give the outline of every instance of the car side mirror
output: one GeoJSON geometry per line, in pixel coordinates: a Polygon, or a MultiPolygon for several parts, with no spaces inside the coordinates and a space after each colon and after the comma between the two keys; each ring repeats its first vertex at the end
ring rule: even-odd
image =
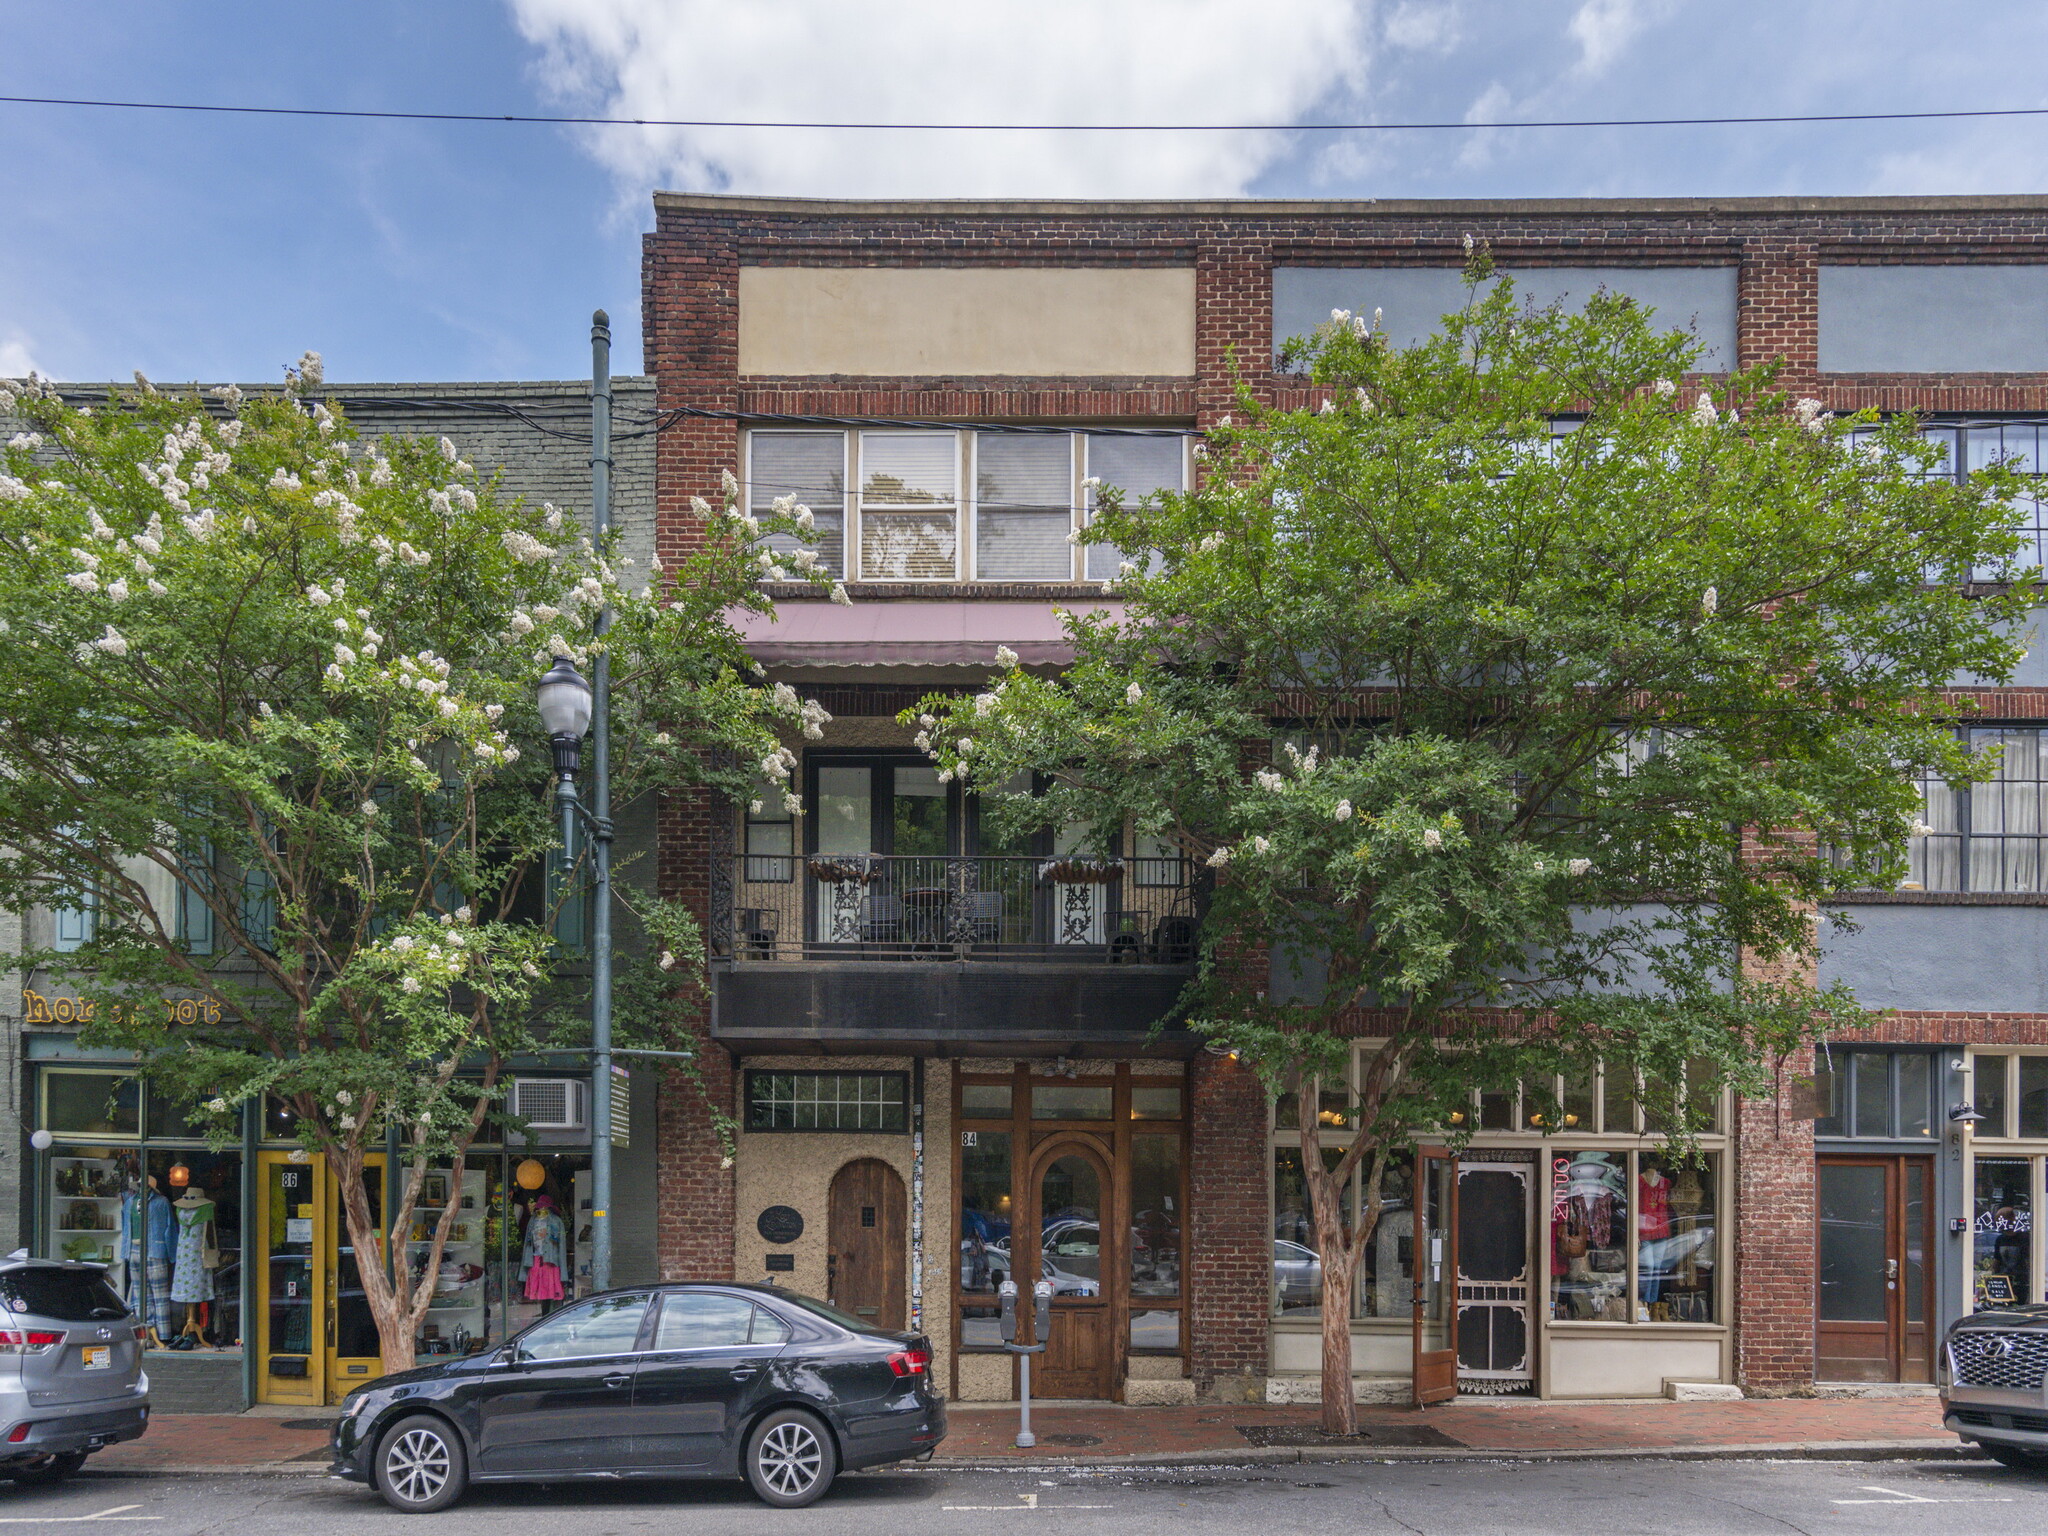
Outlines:
{"type": "Polygon", "coordinates": [[[508,1367],[517,1364],[519,1353],[516,1346],[508,1345],[499,1350],[492,1358],[490,1364],[494,1367],[508,1367]]]}

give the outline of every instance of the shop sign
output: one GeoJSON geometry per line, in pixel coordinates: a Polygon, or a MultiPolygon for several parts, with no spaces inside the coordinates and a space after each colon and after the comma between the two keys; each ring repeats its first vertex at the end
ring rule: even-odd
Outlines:
{"type": "MultiPolygon", "coordinates": [[[[24,1025],[47,1025],[86,1024],[94,1020],[96,1004],[91,1000],[66,997],[47,997],[35,991],[24,989],[22,995],[24,1025]]],[[[220,1002],[213,998],[163,998],[162,1002],[168,1022],[180,1025],[218,1024],[222,1018],[220,1002]]]]}

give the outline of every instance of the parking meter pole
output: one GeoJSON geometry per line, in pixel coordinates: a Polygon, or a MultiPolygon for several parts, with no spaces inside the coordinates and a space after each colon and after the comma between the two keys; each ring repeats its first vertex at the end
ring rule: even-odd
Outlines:
{"type": "Polygon", "coordinates": [[[1036,1349],[1019,1349],[1021,1390],[1020,1411],[1020,1428],[1014,1443],[1017,1448],[1032,1448],[1036,1442],[1030,1426],[1031,1386],[1031,1355],[1036,1349]]]}

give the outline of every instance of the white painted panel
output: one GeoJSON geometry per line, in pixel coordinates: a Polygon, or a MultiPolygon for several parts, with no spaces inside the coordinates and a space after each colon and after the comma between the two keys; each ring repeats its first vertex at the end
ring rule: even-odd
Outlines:
{"type": "Polygon", "coordinates": [[[1619,1333],[1611,1337],[1565,1336],[1553,1333],[1550,1342],[1549,1397],[1662,1397],[1666,1378],[1702,1381],[1721,1380],[1721,1343],[1717,1336],[1678,1337],[1650,1334],[1630,1336],[1619,1333]]]}

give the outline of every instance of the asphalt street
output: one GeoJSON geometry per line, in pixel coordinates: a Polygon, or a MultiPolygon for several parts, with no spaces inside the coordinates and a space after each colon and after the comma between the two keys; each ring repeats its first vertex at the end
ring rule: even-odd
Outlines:
{"type": "Polygon", "coordinates": [[[1745,1536],[1749,1533],[2048,1533],[2048,1478],[1969,1462],[1674,1462],[1618,1459],[1566,1462],[1422,1462],[1047,1470],[896,1470],[848,1476],[820,1506],[793,1512],[770,1510],[737,1486],[713,1483],[615,1483],[484,1488],[438,1516],[400,1516],[361,1488],[319,1477],[268,1475],[193,1478],[82,1475],[63,1489],[30,1492],[0,1483],[0,1531],[61,1531],[102,1524],[142,1536],[336,1536],[432,1529],[439,1536],[631,1536],[640,1530],[696,1536],[899,1536],[906,1532],[975,1536],[1012,1532],[1114,1532],[1118,1536],[1262,1536],[1268,1532],[1412,1533],[1416,1536],[1636,1536],[1745,1536]]]}

